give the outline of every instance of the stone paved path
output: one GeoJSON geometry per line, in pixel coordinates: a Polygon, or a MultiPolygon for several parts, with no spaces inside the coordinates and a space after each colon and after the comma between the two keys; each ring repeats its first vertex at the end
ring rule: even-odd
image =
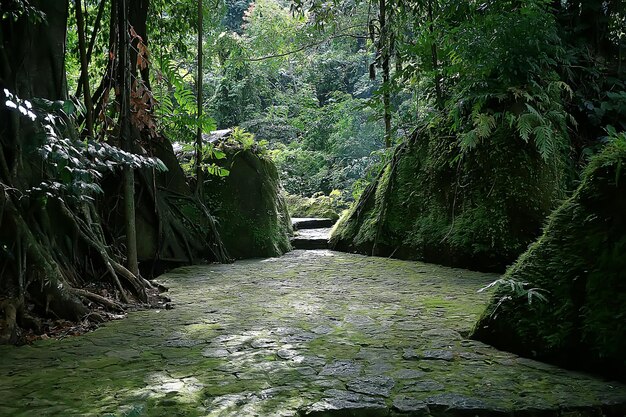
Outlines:
{"type": "Polygon", "coordinates": [[[59,341],[42,341],[22,348],[0,347],[0,416],[88,415],[107,416],[393,416],[398,415],[431,416],[558,416],[625,415],[626,387],[512,355],[464,338],[488,299],[488,294],[475,292],[495,276],[425,264],[321,251],[295,251],[281,258],[182,268],[162,277],[177,308],[170,311],[146,311],[131,313],[127,319],[113,322],[92,333],[59,341]]]}

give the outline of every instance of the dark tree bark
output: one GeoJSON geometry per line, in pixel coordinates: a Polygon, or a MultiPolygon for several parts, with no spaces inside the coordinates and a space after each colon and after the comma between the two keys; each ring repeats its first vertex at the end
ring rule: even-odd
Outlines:
{"type": "MultiPolygon", "coordinates": [[[[43,208],[38,200],[23,198],[32,186],[39,185],[46,176],[44,165],[36,150],[40,140],[36,134],[36,126],[30,119],[20,117],[18,113],[7,108],[2,101],[0,105],[0,245],[5,247],[0,258],[0,293],[14,300],[12,309],[16,311],[15,320],[20,321],[26,296],[42,310],[53,316],[76,320],[88,311],[76,296],[68,291],[71,271],[58,263],[67,257],[67,251],[54,247],[54,243],[62,239],[55,231],[66,225],[71,228],[52,204],[43,208]]],[[[66,28],[68,13],[68,0],[51,1],[35,0],[30,4],[45,13],[46,21],[35,23],[25,15],[16,20],[3,18],[0,30],[0,86],[23,99],[41,97],[50,100],[62,100],[67,97],[64,65],[66,28]]]]}
{"type": "Polygon", "coordinates": [[[1,77],[6,85],[10,87],[12,91],[22,97],[40,97],[53,100],[66,98],[65,57],[65,42],[68,11],[68,0],[48,1],[36,0],[29,3],[46,14],[46,21],[38,24],[31,24],[26,16],[14,22],[10,19],[2,20],[2,40],[8,66],[3,63],[1,77]]]}
{"type": "Polygon", "coordinates": [[[390,71],[390,58],[391,54],[390,33],[387,21],[387,4],[386,0],[379,0],[379,17],[380,31],[379,38],[381,58],[382,63],[381,64],[383,75],[383,109],[384,113],[383,117],[385,126],[385,145],[387,148],[391,147],[391,138],[392,134],[391,121],[391,111],[390,84],[391,80],[390,71]]]}
{"type": "MultiPolygon", "coordinates": [[[[118,0],[117,20],[118,40],[118,77],[120,109],[120,140],[123,149],[129,152],[133,152],[133,141],[131,135],[131,115],[130,106],[131,84],[131,69],[129,49],[129,27],[128,12],[126,0],[118,0]]],[[[134,170],[129,166],[125,166],[123,172],[123,187],[126,234],[126,246],[127,268],[135,275],[139,274],[137,255],[136,216],[135,215],[135,179],[134,170]]]]}
{"type": "Polygon", "coordinates": [[[80,79],[82,83],[84,91],[84,101],[86,112],[86,122],[87,134],[90,138],[94,138],[93,115],[93,107],[89,84],[88,69],[88,56],[86,48],[85,31],[85,25],[83,16],[81,0],[75,0],[75,12],[78,31],[79,49],[81,69],[81,74],[80,79]]]}
{"type": "Polygon", "coordinates": [[[203,141],[202,136],[202,128],[200,124],[203,108],[202,109],[203,83],[203,76],[202,72],[203,66],[203,0],[198,0],[198,35],[197,44],[198,54],[197,77],[197,111],[198,125],[196,133],[195,155],[196,187],[196,193],[201,199],[204,181],[203,179],[202,154],[203,141]]]}
{"type": "MultiPolygon", "coordinates": [[[[149,44],[147,29],[147,22],[149,7],[149,0],[134,0],[129,2],[129,9],[128,20],[130,25],[140,37],[144,45],[148,46],[149,44]]],[[[137,66],[138,45],[139,39],[132,39],[132,48],[130,48],[130,53],[131,73],[135,76],[140,73],[142,81],[150,89],[149,70],[148,66],[142,69],[137,66]]]]}

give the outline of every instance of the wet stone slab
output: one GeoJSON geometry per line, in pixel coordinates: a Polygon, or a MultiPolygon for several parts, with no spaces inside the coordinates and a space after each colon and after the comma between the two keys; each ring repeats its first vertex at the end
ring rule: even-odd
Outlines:
{"type": "Polygon", "coordinates": [[[280,258],[180,268],[159,279],[169,287],[175,310],[132,312],[126,320],[111,322],[94,332],[80,337],[41,341],[26,347],[0,347],[0,416],[199,416],[218,417],[277,416],[292,417],[315,416],[622,416],[626,415],[626,387],[499,351],[479,342],[464,339],[489,298],[489,294],[476,292],[497,276],[418,263],[323,251],[296,251],[280,258]]]}

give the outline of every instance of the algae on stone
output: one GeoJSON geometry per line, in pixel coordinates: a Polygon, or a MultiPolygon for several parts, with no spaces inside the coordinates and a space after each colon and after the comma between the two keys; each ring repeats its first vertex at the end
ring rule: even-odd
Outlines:
{"type": "Polygon", "coordinates": [[[230,256],[237,259],[256,257],[268,257],[279,256],[292,249],[289,239],[292,234],[291,221],[284,198],[277,169],[270,159],[254,148],[245,149],[241,146],[230,141],[225,141],[218,145],[226,154],[226,158],[218,163],[230,171],[229,175],[224,177],[210,176],[205,180],[204,195],[208,206],[218,220],[218,230],[230,256]]]}
{"type": "Polygon", "coordinates": [[[501,270],[515,259],[538,236],[543,221],[563,193],[563,160],[544,161],[536,148],[520,139],[508,129],[499,128],[490,139],[462,153],[456,138],[430,132],[417,132],[408,141],[397,148],[391,162],[386,165],[376,180],[365,190],[357,204],[340,220],[331,238],[331,246],[339,250],[423,260],[449,265],[485,270],[501,270]]]}
{"type": "Polygon", "coordinates": [[[507,285],[501,285],[473,331],[473,337],[503,349],[588,370],[605,371],[623,380],[626,368],[626,229],[626,140],[620,140],[610,145],[590,163],[577,190],[550,217],[542,236],[532,245],[506,273],[504,279],[526,284],[525,289],[539,288],[547,298],[546,303],[535,299],[531,304],[523,292],[513,292],[507,285]]]}

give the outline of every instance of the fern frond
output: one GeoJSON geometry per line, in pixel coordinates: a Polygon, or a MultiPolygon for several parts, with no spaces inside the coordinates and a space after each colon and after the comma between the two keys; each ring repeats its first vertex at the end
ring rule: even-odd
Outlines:
{"type": "Polygon", "coordinates": [[[496,126],[496,120],[494,116],[483,113],[478,115],[478,117],[474,119],[475,131],[478,138],[482,139],[486,138],[491,135],[496,126]]]}
{"type": "Polygon", "coordinates": [[[532,132],[534,123],[534,116],[528,113],[524,113],[517,118],[517,129],[520,136],[523,140],[527,142],[530,140],[530,136],[532,132]]]}
{"type": "Polygon", "coordinates": [[[475,130],[470,131],[459,136],[461,148],[464,150],[469,150],[474,148],[479,142],[479,138],[475,130]]]}
{"type": "Polygon", "coordinates": [[[535,140],[536,145],[543,159],[546,160],[552,155],[555,149],[555,136],[553,130],[549,126],[545,125],[541,125],[534,128],[533,133],[535,140]]]}

